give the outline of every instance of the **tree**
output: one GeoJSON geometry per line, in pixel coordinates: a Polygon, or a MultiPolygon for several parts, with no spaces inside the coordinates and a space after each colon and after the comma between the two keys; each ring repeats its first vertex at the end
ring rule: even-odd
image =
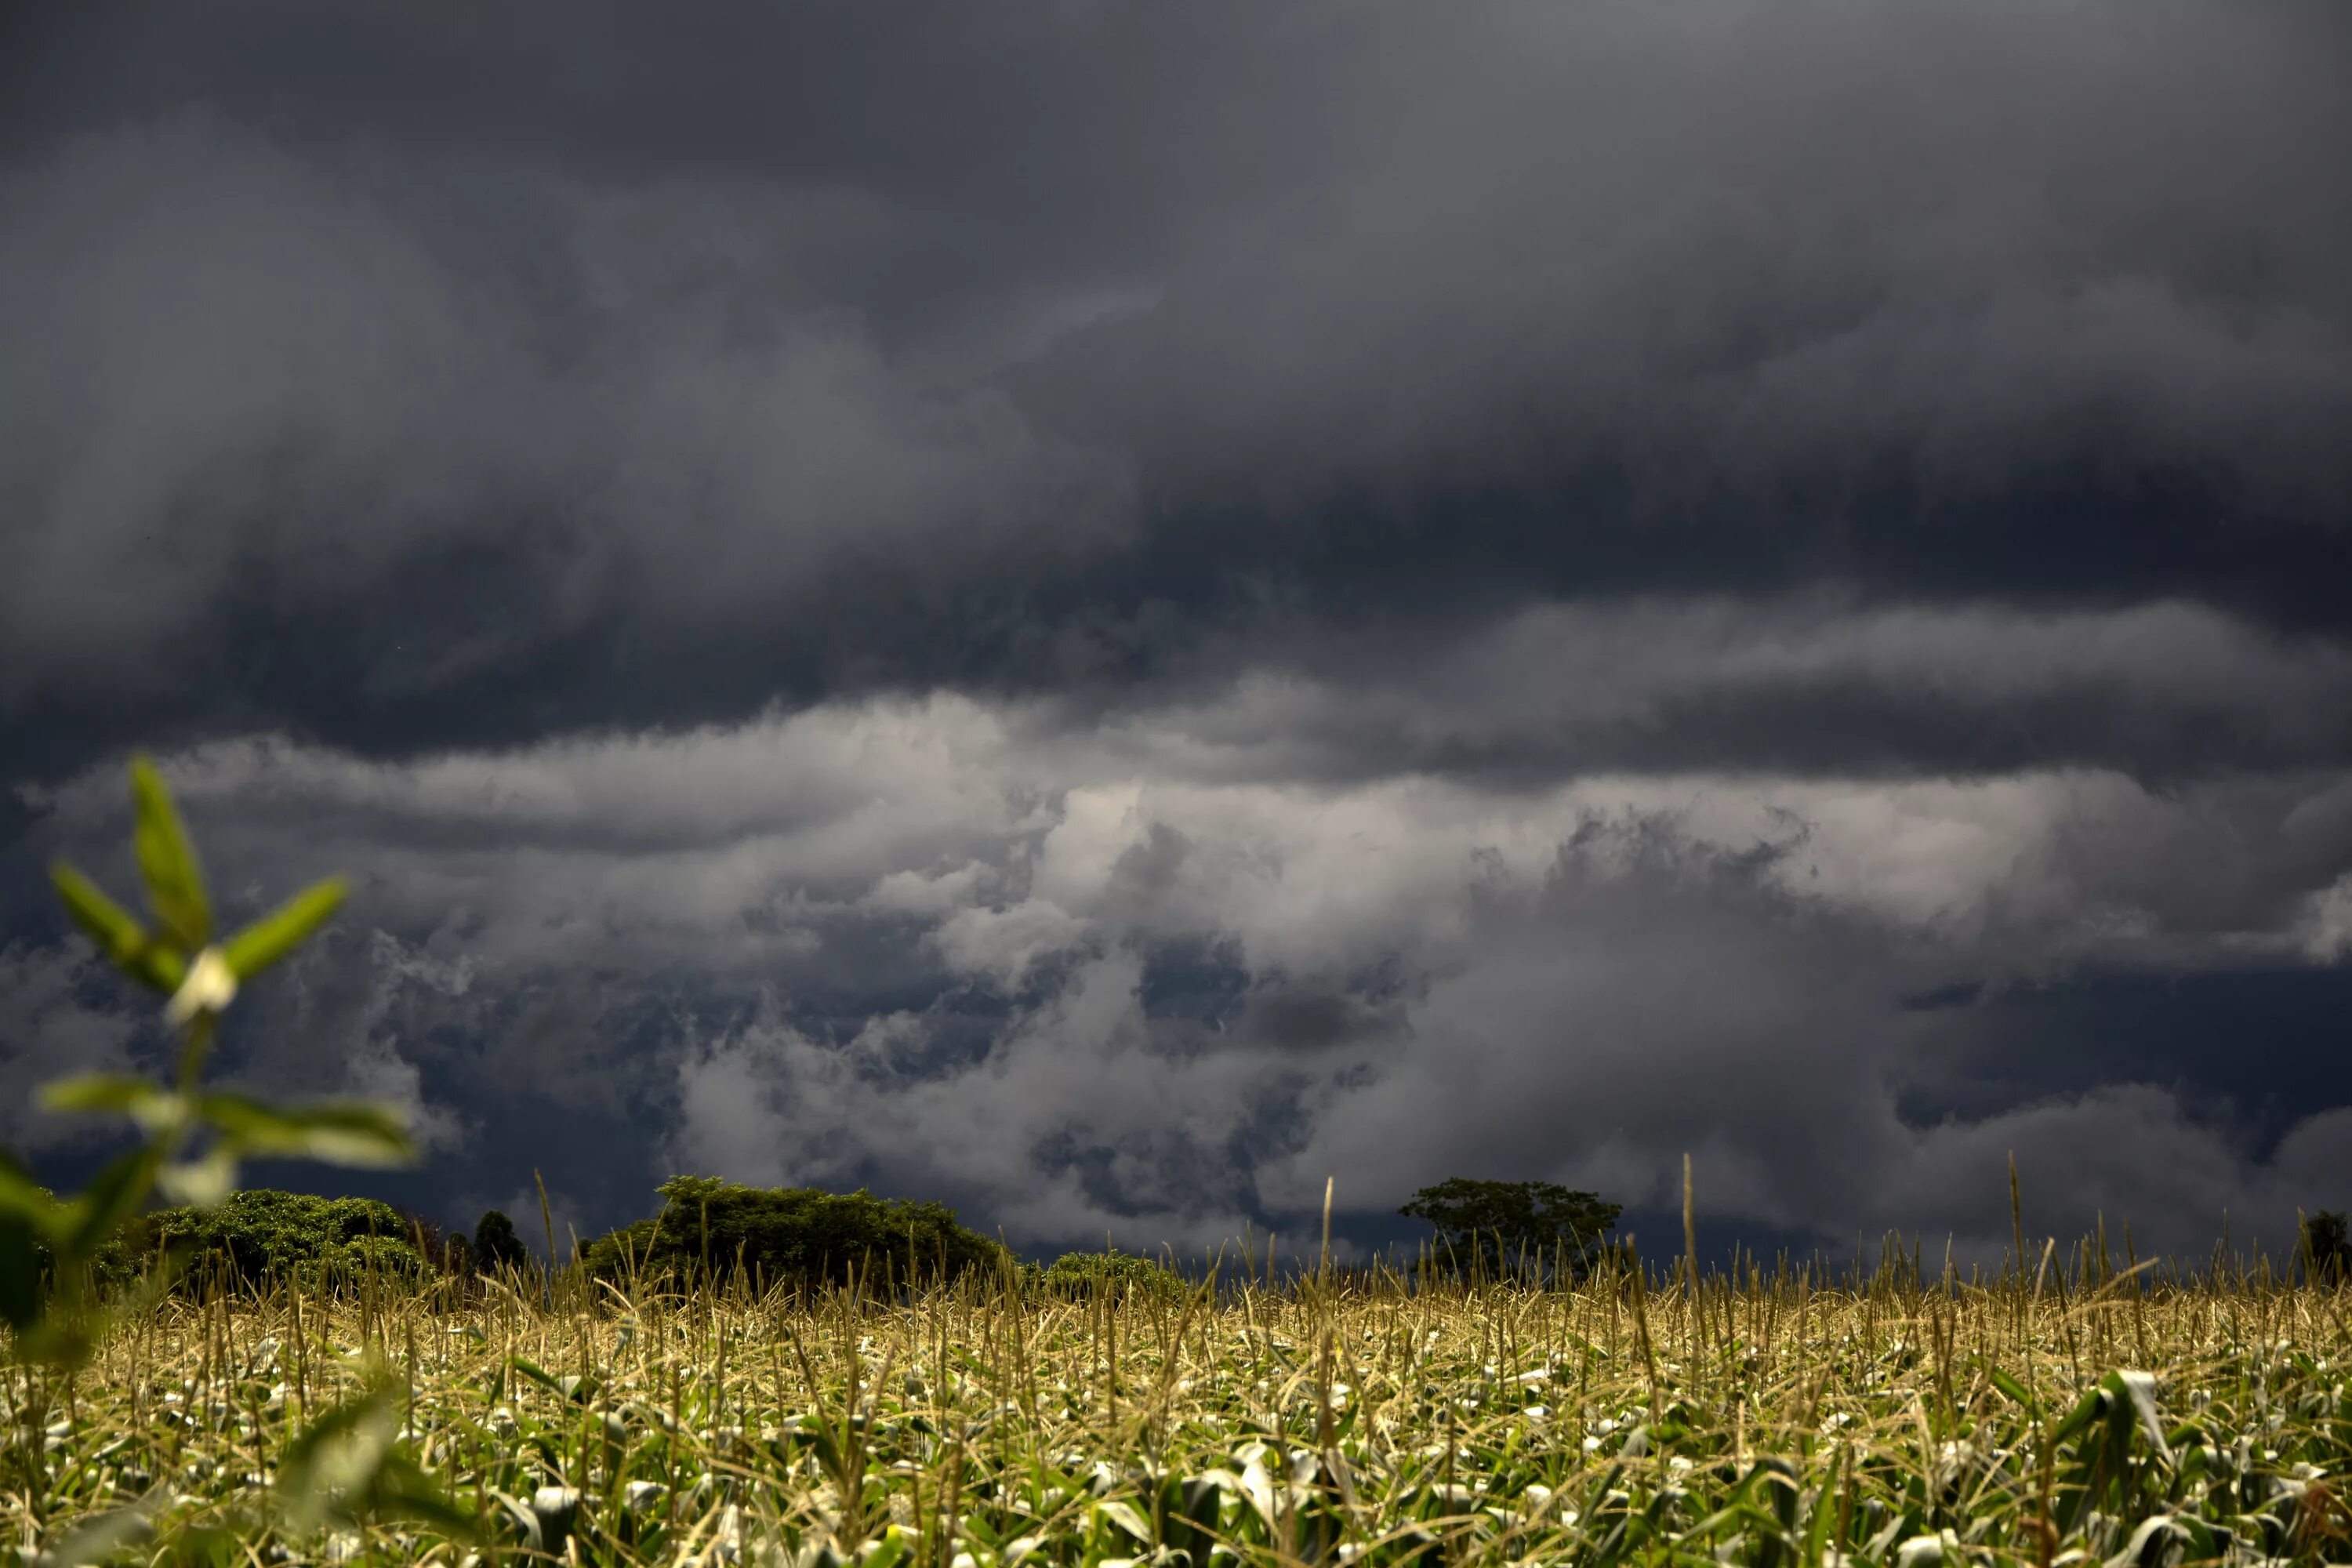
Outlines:
{"type": "Polygon", "coordinates": [[[2320,1211],[2308,1216],[2304,1223],[2307,1276],[2312,1283],[2328,1286],[2342,1284],[2352,1273],[2352,1226],[2344,1212],[2320,1211]]]}
{"type": "Polygon", "coordinates": [[[1549,1279],[1563,1268],[1571,1279],[1586,1270],[1601,1251],[1605,1235],[1622,1213],[1622,1205],[1605,1202],[1596,1194],[1540,1182],[1498,1182],[1454,1178],[1421,1190],[1398,1213],[1429,1222],[1437,1229],[1433,1264],[1444,1272],[1467,1274],[1475,1268],[1486,1279],[1515,1277],[1526,1260],[1549,1279]]]}
{"type": "Polygon", "coordinates": [[[1055,1295],[1086,1298],[1100,1295],[1155,1297],[1163,1300],[1180,1300],[1192,1289],[1183,1277],[1154,1258],[1120,1253],[1115,1248],[1101,1253],[1067,1252],[1034,1277],[1041,1288],[1055,1295]]]}
{"type": "Polygon", "coordinates": [[[511,1220],[499,1210],[487,1210],[477,1223],[471,1247],[471,1268],[481,1273],[495,1275],[509,1268],[528,1268],[530,1258],[511,1220]]]}
{"type": "Polygon", "coordinates": [[[253,1284],[282,1277],[327,1289],[347,1288],[372,1275],[419,1278],[428,1271],[426,1260],[417,1250],[410,1229],[394,1208],[379,1201],[354,1197],[333,1198],[265,1189],[246,1189],[234,1193],[212,1208],[183,1207],[159,1211],[143,1218],[142,1246],[160,1245],[184,1259],[188,1281],[198,1288],[223,1276],[253,1284]]]}
{"type": "Polygon", "coordinates": [[[926,1285],[974,1266],[1000,1267],[1007,1256],[999,1243],[960,1226],[952,1210],[939,1203],[878,1199],[864,1189],[842,1195],[810,1188],[758,1189],[708,1177],[677,1176],[656,1189],[667,1201],[661,1214],[598,1238],[580,1248],[582,1262],[599,1278],[693,1279],[732,1276],[739,1268],[764,1286],[845,1282],[861,1276],[876,1295],[919,1278],[926,1285]]]}

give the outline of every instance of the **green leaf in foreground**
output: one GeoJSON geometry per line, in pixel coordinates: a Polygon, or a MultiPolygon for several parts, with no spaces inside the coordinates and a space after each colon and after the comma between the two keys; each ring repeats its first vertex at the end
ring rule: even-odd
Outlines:
{"type": "Polygon", "coordinates": [[[326,879],[293,897],[271,914],[246,928],[224,945],[224,958],[239,981],[246,981],[277,962],[331,917],[343,900],[349,889],[345,878],[326,879]]]}
{"type": "Polygon", "coordinates": [[[331,1101],[293,1106],[273,1106],[239,1094],[215,1091],[198,1096],[198,1112],[221,1132],[225,1143],[242,1157],[303,1158],[354,1166],[393,1166],[413,1160],[415,1149],[398,1115],[386,1107],[365,1102],[331,1101]]]}
{"type": "Polygon", "coordinates": [[[478,1540],[477,1521],[452,1505],[416,1464],[399,1453],[394,1445],[400,1420],[395,1385],[380,1380],[367,1393],[326,1411],[290,1444],[278,1471],[275,1488],[279,1509],[290,1531],[305,1535],[328,1523],[356,1523],[370,1518],[395,1518],[421,1523],[457,1542],[478,1540]]]}
{"type": "Polygon", "coordinates": [[[2030,1414],[2039,1416],[2041,1408],[2033,1396],[2011,1374],[1996,1367],[1987,1367],[1987,1376],[1994,1387],[2030,1414]]]}
{"type": "Polygon", "coordinates": [[[185,978],[185,961],[145,929],[70,864],[59,860],[50,867],[51,880],[75,923],[91,939],[101,953],[131,976],[159,991],[174,992],[185,978]]]}
{"type": "Polygon", "coordinates": [[[38,1093],[38,1103],[46,1110],[56,1112],[88,1114],[122,1114],[131,1118],[151,1133],[176,1125],[186,1114],[185,1100],[149,1079],[124,1074],[89,1074],[57,1080],[45,1085],[38,1093]]]}
{"type": "Polygon", "coordinates": [[[135,810],[134,841],[139,862],[149,889],[151,903],[157,915],[188,951],[202,950],[210,941],[211,916],[195,853],[163,780],[151,761],[143,753],[133,758],[131,768],[135,810]]]}

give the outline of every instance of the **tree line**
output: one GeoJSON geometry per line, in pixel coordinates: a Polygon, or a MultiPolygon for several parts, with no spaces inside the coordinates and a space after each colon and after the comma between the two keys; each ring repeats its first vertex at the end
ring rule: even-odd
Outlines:
{"type": "MultiPolygon", "coordinates": [[[[1001,1242],[968,1228],[945,1204],[803,1188],[753,1188],[707,1176],[679,1175],[660,1184],[658,1213],[577,1245],[569,1261],[596,1279],[667,1285],[743,1278],[756,1288],[861,1285],[876,1293],[953,1280],[974,1268],[1009,1272],[1048,1289],[1176,1290],[1182,1279],[1164,1263],[1115,1251],[1066,1254],[1045,1268],[1018,1261],[1001,1242]]],[[[470,1231],[443,1229],[423,1215],[376,1200],[242,1189],[211,1208],[176,1207],[138,1216],[100,1250],[92,1270],[100,1288],[121,1288],[168,1256],[193,1288],[281,1280],[331,1289],[373,1280],[538,1277],[542,1265],[505,1213],[487,1210],[470,1231]]],[[[1422,1277],[1464,1280],[1564,1282],[1586,1277],[1611,1251],[1622,1205],[1550,1183],[1452,1179],[1422,1189],[1397,1212],[1432,1227],[1410,1268],[1422,1277]]],[[[2307,1280],[2326,1287],[2352,1282],[2352,1225],[2340,1211],[2319,1211],[2304,1219],[2298,1260],[2307,1280]]]]}

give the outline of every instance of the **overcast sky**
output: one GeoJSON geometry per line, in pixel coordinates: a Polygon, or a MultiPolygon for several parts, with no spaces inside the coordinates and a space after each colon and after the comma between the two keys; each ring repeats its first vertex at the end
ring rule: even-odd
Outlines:
{"type": "Polygon", "coordinates": [[[154,752],[233,920],[337,870],[356,892],[331,931],[231,1011],[222,1072],[259,1089],[398,1100],[431,1152],[417,1173],[265,1173],[289,1184],[375,1192],[465,1225],[490,1204],[535,1217],[534,1168],[582,1234],[650,1212],[670,1172],[940,1198],[1022,1247],[1208,1247],[1250,1226],[1307,1236],[1330,1177],[1349,1247],[1409,1237],[1396,1205],[1448,1175],[1554,1180],[1622,1201],[1644,1238],[1672,1246],[1685,1151],[1712,1239],[1851,1248],[1891,1227],[1999,1256],[2014,1151],[2036,1234],[2130,1220],[2142,1252],[2290,1236],[2296,1207],[2352,1206],[2352,15],[2335,0],[1689,0],[1685,3],[324,5],[12,8],[0,74],[0,1139],[70,1181],[102,1147],[28,1102],[47,1077],[165,1059],[155,1009],[70,937],[42,869],[61,854],[131,896],[126,757],[154,752]]]}

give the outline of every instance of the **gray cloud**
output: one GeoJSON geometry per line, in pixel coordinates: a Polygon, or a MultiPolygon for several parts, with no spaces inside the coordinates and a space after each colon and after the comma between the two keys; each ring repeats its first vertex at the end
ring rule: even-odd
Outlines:
{"type": "MultiPolygon", "coordinates": [[[[2022,1074],[2008,1044],[2025,1024],[1992,1006],[1918,1006],[1919,997],[2063,984],[2084,967],[2169,974],[2296,968],[2335,953],[2346,776],[2262,777],[2158,795],[2116,773],[2035,773],[1973,782],[1595,773],[1538,790],[1399,776],[1310,784],[1184,767],[1180,747],[1142,771],[1125,731],[1055,730],[1037,711],[937,700],[845,706],[680,741],[551,742],[524,752],[382,765],[285,745],[224,745],[166,762],[215,867],[236,867],[237,904],[336,866],[359,880],[352,920],[241,1007],[233,1071],[280,1088],[387,1093],[410,1104],[468,1188],[499,1191],[525,1147],[589,1222],[630,1214],[666,1168],[943,1194],[1025,1241],[1210,1245],[1236,1228],[1311,1209],[1335,1175],[1349,1213],[1378,1215],[1423,1183],[1470,1169],[1543,1174],[1649,1202],[1687,1148],[1707,1173],[1712,1213],[1790,1229],[1932,1224],[1998,1237],[2002,1151],[2071,1172],[2091,1127],[2110,1152],[2079,1182],[2048,1181],[2045,1214],[2132,1213],[2150,1245],[2189,1246],[2218,1210],[2276,1215],[2327,1187],[2308,1100],[2274,1150],[2226,1117],[2195,1125],[2212,1177],[2187,1205],[2170,1153],[2197,1048],[2165,1042],[2141,1079],[2067,1075],[2070,1034],[2041,1026],[2048,1065],[2022,1074]]],[[[110,769],[37,799],[49,845],[81,850],[121,826],[110,769]]],[[[1181,720],[1135,718],[1133,731],[1174,733],[1181,720]]]]}

